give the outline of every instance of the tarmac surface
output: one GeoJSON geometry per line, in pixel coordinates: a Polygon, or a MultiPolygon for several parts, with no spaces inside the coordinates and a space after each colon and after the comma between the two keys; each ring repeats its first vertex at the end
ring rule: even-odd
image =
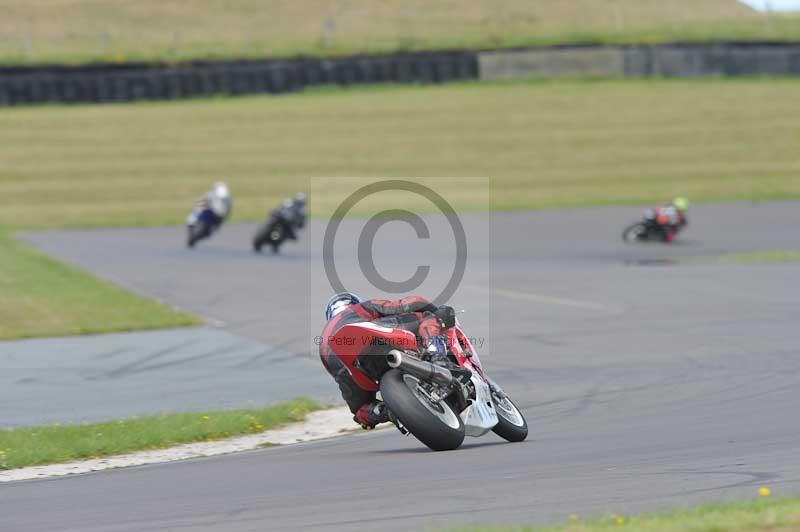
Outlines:
{"type": "Polygon", "coordinates": [[[0,343],[0,428],[70,422],[88,422],[165,412],[252,407],[297,397],[299,388],[311,396],[330,402],[336,398],[336,390],[331,390],[329,377],[319,372],[319,362],[297,357],[283,349],[213,328],[193,328],[161,331],[110,334],[82,337],[38,339],[0,343]]]}
{"type": "MultiPolygon", "coordinates": [[[[702,205],[693,209],[691,225],[674,245],[623,245],[618,236],[623,226],[638,219],[638,209],[591,209],[464,216],[468,234],[490,224],[490,251],[472,248],[469,273],[452,300],[455,306],[469,310],[461,319],[468,332],[484,339],[483,365],[523,409],[531,429],[528,441],[510,445],[493,436],[468,441],[458,452],[433,453],[391,429],[326,441],[209,459],[0,486],[0,530],[59,531],[220,530],[402,530],[444,527],[465,523],[520,523],[560,521],[570,514],[630,513],[704,501],[754,496],[758,487],[767,484],[776,495],[800,493],[800,360],[798,342],[800,264],[723,263],[712,260],[716,255],[775,249],[800,250],[800,206],[795,203],[702,205]]],[[[233,225],[192,252],[180,248],[183,235],[179,229],[94,230],[28,234],[26,238],[47,251],[128,287],[212,319],[229,334],[281,347],[299,359],[312,357],[310,336],[319,325],[324,289],[317,286],[314,245],[293,244],[280,256],[257,256],[248,250],[252,225],[233,225]]],[[[451,253],[430,242],[409,241],[408,229],[392,223],[380,230],[382,240],[420,248],[375,248],[376,262],[398,278],[419,255],[440,266],[451,253]]],[[[221,368],[216,379],[223,390],[234,373],[221,368]]],[[[342,225],[343,237],[353,233],[357,220],[342,225]]],[[[343,256],[352,255],[347,239],[342,237],[343,256]]],[[[341,263],[339,271],[350,271],[359,265],[341,263]]]]}

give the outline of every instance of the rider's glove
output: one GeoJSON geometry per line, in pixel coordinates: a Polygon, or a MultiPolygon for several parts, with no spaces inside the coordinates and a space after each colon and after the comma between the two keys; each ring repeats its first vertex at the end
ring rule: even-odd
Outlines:
{"type": "Polygon", "coordinates": [[[445,343],[441,336],[434,336],[429,339],[427,343],[426,350],[427,354],[429,355],[432,362],[443,362],[447,360],[447,352],[445,343]]]}
{"type": "Polygon", "coordinates": [[[442,305],[435,311],[435,316],[440,327],[444,330],[451,328],[455,326],[456,320],[456,313],[452,306],[442,305]]]}

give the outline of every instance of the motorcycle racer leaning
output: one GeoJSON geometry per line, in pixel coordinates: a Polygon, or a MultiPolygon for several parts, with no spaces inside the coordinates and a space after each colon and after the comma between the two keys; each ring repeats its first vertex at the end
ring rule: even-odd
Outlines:
{"type": "Polygon", "coordinates": [[[679,231],[688,225],[687,211],[690,204],[686,198],[679,197],[674,199],[671,204],[658,207],[647,213],[647,216],[653,218],[663,231],[663,238],[665,242],[672,242],[679,231]]]}
{"type": "Polygon", "coordinates": [[[222,182],[217,182],[201,199],[197,201],[193,210],[189,217],[188,224],[192,226],[203,213],[207,213],[209,222],[213,230],[217,230],[230,215],[232,211],[232,197],[229,189],[226,183],[222,182]]]}
{"type": "Polygon", "coordinates": [[[306,212],[306,205],[307,197],[304,192],[297,192],[292,199],[292,206],[294,213],[294,224],[298,229],[302,229],[305,225],[307,215],[306,212]]]}
{"type": "Polygon", "coordinates": [[[282,223],[286,234],[286,238],[292,240],[297,240],[297,230],[301,229],[305,226],[306,218],[306,197],[305,193],[299,192],[291,199],[284,199],[280,206],[274,209],[270,214],[270,219],[282,223]]]}
{"type": "Polygon", "coordinates": [[[446,306],[438,307],[422,297],[412,296],[393,301],[378,299],[362,301],[352,293],[343,292],[335,295],[329,300],[326,309],[326,318],[328,322],[321,336],[319,351],[322,364],[338,384],[343,398],[354,415],[354,421],[366,429],[374,428],[378,424],[390,421],[388,410],[382,402],[377,400],[374,392],[364,390],[356,384],[347,368],[337,357],[330,344],[331,337],[344,325],[379,320],[379,325],[409,330],[415,334],[421,347],[426,349],[431,356],[431,361],[440,363],[446,359],[446,349],[444,340],[440,336],[443,324],[439,316],[446,312],[453,313],[452,308],[446,306]]]}

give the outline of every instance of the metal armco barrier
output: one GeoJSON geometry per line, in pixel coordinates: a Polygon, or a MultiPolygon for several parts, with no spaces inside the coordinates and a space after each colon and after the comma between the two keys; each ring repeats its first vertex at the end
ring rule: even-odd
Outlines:
{"type": "Polygon", "coordinates": [[[669,44],[654,46],[631,46],[622,48],[625,75],[636,76],[688,77],[719,76],[748,76],[761,75],[794,76],[800,75],[800,43],[719,43],[706,45],[690,44],[669,44]]]}
{"type": "Polygon", "coordinates": [[[31,67],[0,68],[0,105],[20,105],[42,103],[124,102],[142,100],[165,100],[223,94],[286,93],[317,85],[345,85],[383,83],[440,83],[478,78],[477,54],[469,51],[398,54],[336,58],[302,58],[282,60],[215,62],[203,62],[173,65],[150,64],[31,67]]]}
{"type": "Polygon", "coordinates": [[[484,80],[566,76],[637,77],[655,76],[660,77],[745,76],[761,75],[784,76],[800,76],[800,43],[735,43],[679,44],[658,45],[606,46],[564,46],[547,48],[482,52],[478,54],[480,78],[484,80]]]}

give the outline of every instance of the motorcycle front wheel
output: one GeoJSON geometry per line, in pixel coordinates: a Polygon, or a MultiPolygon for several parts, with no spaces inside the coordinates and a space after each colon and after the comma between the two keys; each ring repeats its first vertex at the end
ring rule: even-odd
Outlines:
{"type": "Polygon", "coordinates": [[[203,223],[199,222],[195,224],[188,226],[187,245],[189,248],[193,248],[196,243],[200,240],[208,236],[210,232],[207,225],[203,223]]]}
{"type": "Polygon", "coordinates": [[[271,230],[269,234],[269,240],[273,250],[273,253],[278,253],[280,246],[285,239],[284,229],[277,223],[271,230]]]}
{"type": "Polygon", "coordinates": [[[253,240],[253,250],[259,254],[263,245],[266,239],[266,237],[263,230],[259,230],[256,234],[253,240]]]}
{"type": "Polygon", "coordinates": [[[622,236],[623,241],[628,242],[641,241],[647,239],[647,229],[644,224],[640,223],[636,223],[628,227],[623,231],[622,236]]]}
{"type": "Polygon", "coordinates": [[[492,430],[498,435],[510,442],[520,442],[526,440],[528,433],[528,427],[525,418],[516,406],[507,395],[502,395],[492,392],[492,399],[498,418],[498,423],[492,430]]]}
{"type": "Polygon", "coordinates": [[[277,223],[269,221],[260,227],[253,240],[253,248],[255,252],[260,252],[263,246],[267,244],[271,246],[273,253],[278,253],[280,246],[285,238],[283,228],[277,223]]]}
{"type": "Polygon", "coordinates": [[[465,435],[465,428],[461,419],[446,401],[434,401],[429,395],[418,378],[397,369],[393,369],[384,374],[380,383],[380,389],[383,399],[389,410],[411,434],[433,451],[456,450],[463,442],[465,435]]]}

